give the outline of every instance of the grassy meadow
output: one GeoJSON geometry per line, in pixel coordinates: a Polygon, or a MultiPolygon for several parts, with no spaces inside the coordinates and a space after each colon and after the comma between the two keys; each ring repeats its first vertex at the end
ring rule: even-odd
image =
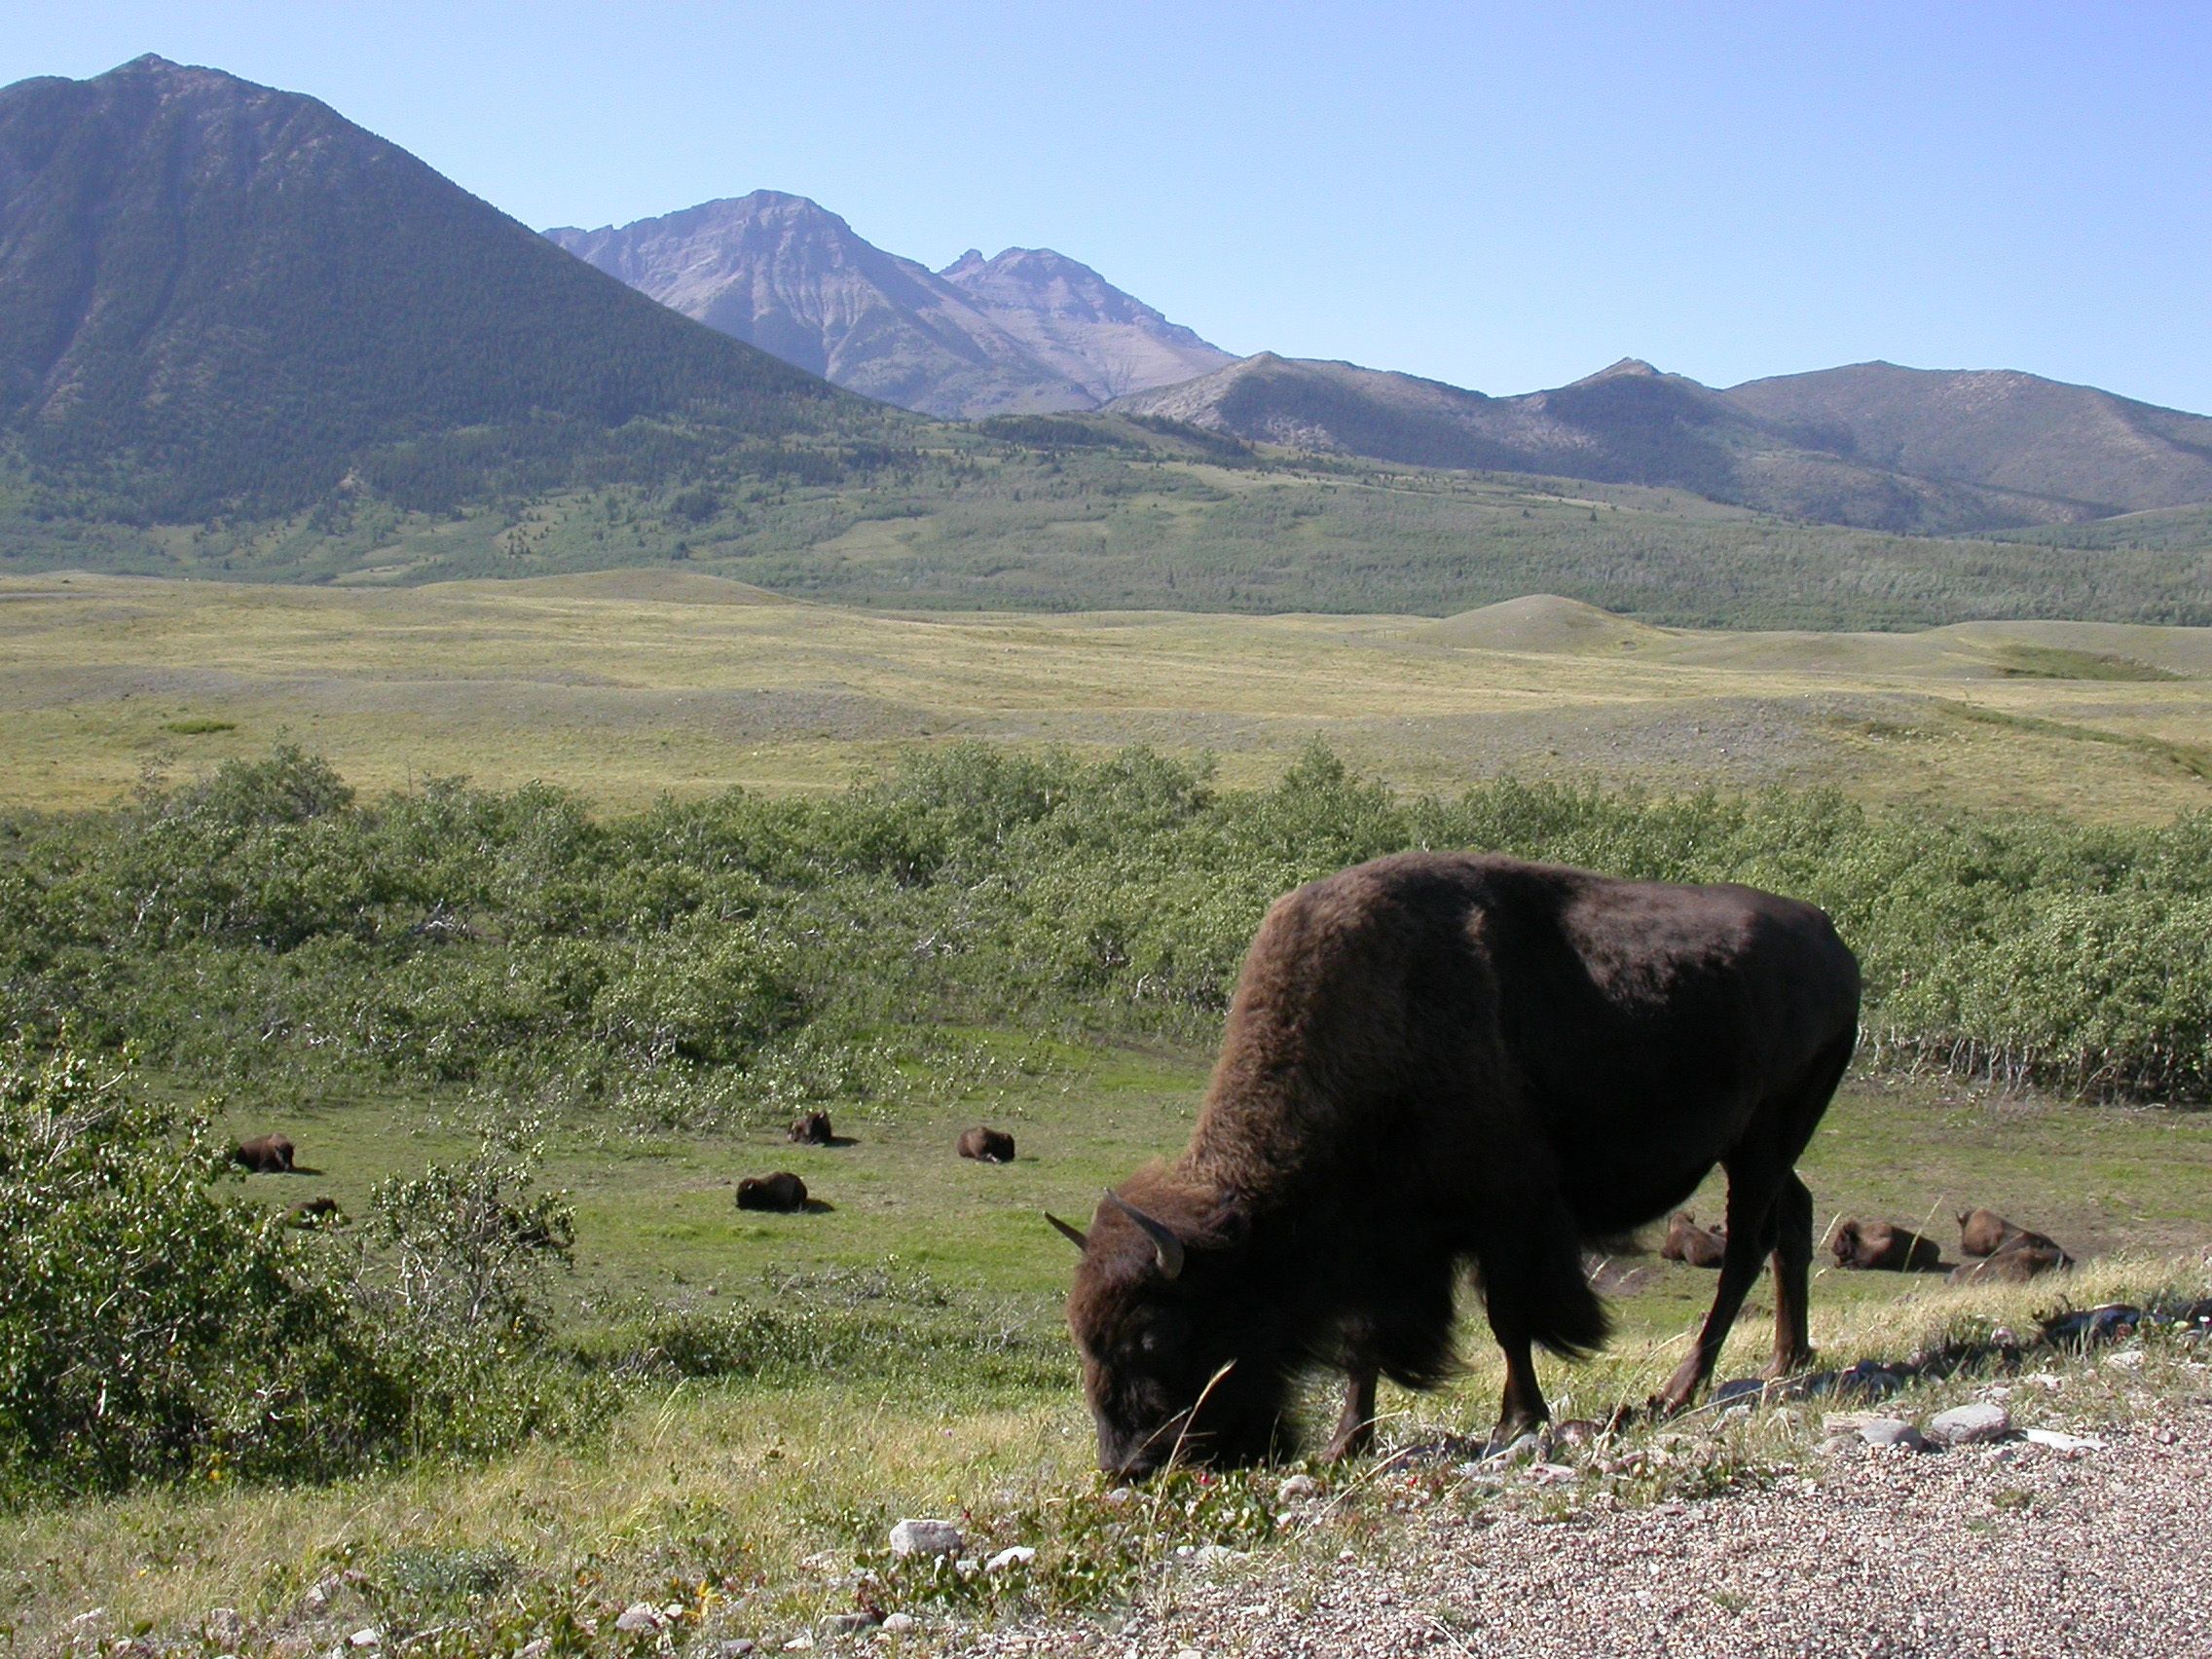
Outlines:
{"type": "MultiPolygon", "coordinates": [[[[395,1182],[467,1163],[486,1109],[542,1124],[542,1182],[568,1195],[573,1264],[550,1275],[539,1344],[603,1403],[591,1422],[461,1453],[365,1460],[337,1479],[240,1483],[199,1472],[92,1496],[28,1495],[0,1517],[0,1621],[30,1651],[120,1641],[141,1627],[212,1653],[324,1650],[364,1625],[430,1653],[656,1647],[615,1636],[610,1614],[638,1600],[682,1606],[667,1641],[783,1642],[870,1596],[929,1620],[1027,1608],[1109,1615],[1131,1599],[1161,1598],[1179,1545],[1389,1548],[1379,1462],[1326,1477],[1325,1524],[1267,1519],[1279,1473],[1170,1483],[1117,1508],[1091,1474],[1089,1429],[1060,1321],[1069,1252],[1043,1211],[1082,1221],[1101,1188],[1186,1135],[1217,1029],[1221,984],[1267,894],[1334,863],[1431,837],[1657,872],[1742,875],[1815,895],[1854,920],[1887,1047],[1869,1048],[1802,1167],[1825,1228],[1846,1213],[1921,1227],[1948,1244],[1952,1211],[1984,1202],[2055,1236],[2089,1264],[2065,1286],[1951,1291],[1939,1279],[1821,1272],[1814,1338],[1832,1360],[1898,1355],[2063,1298],[2202,1293],[2203,1247],[2212,1238],[2212,1127],[2194,1093],[2142,1084],[2135,1104],[2015,1094],[1962,1075],[2070,1048],[2070,1075],[2126,1081],[2202,1076],[2204,809],[2212,805],[2212,631],[2070,622],[1973,622],[1915,634],[1714,633],[1644,623],[1552,598],[1420,615],[867,611],[780,598],[696,570],[558,575],[525,581],[279,588],[56,572],[0,578],[0,960],[12,1017],[44,1038],[65,1031],[140,1087],[182,1104],[204,1100],[219,1138],[282,1128],[313,1172],[238,1178],[223,1194],[254,1207],[332,1197],[352,1219],[298,1247],[343,1263],[395,1182]],[[1013,1578],[923,1582],[880,1556],[900,1515],[956,1513],[983,1553],[1011,1543],[1041,1548],[1013,1578]],[[763,1217],[735,1210],[738,1178],[789,1168],[828,1207],[763,1217]],[[780,1133],[797,1106],[824,1105],[851,1144],[791,1146],[780,1133]],[[1019,1144],[1012,1165],[956,1159],[955,1135],[988,1122],[1019,1144]]],[[[1603,1359],[1543,1378],[1564,1417],[1642,1399],[1670,1368],[1711,1293],[1710,1276],[1631,1252],[1604,1266],[1620,1334],[1603,1359]]],[[[1385,1392],[1384,1452],[1488,1425],[1499,1379],[1478,1320],[1469,1372],[1436,1396],[1385,1392]]],[[[1761,1414],[1751,1425],[1695,1429],[1722,1485],[1817,1430],[1819,1411],[1761,1414]]],[[[2105,1382],[2068,1395],[2066,1426],[2119,1420],[2142,1402],[2105,1382]]],[[[1722,1374],[1755,1371],[1770,1338],[1762,1284],[1722,1374]]],[[[2144,1375],[2186,1385],[2180,1359],[2155,1350],[2144,1375]]]]}
{"type": "Polygon", "coordinates": [[[456,773],[500,789],[542,778],[610,807],[740,786],[776,793],[830,791],[915,748],[969,740],[1101,754],[1137,742],[1173,756],[1215,755],[1225,783],[1264,783],[1317,738],[1364,772],[1410,791],[1451,791],[1497,773],[1681,789],[1833,785],[1865,800],[1954,806],[2044,806],[2084,821],[2152,822],[2212,803],[2212,630],[2057,622],[1970,623],[1913,634],[1717,633],[1655,628],[1562,600],[1522,599],[1453,617],[1089,612],[1066,615],[899,613],[797,603],[715,577],[662,570],[374,591],[144,580],[70,573],[0,579],[0,710],[12,736],[0,757],[0,802],[64,810],[111,802],[154,764],[186,776],[287,739],[316,751],[371,793],[456,773]]]}

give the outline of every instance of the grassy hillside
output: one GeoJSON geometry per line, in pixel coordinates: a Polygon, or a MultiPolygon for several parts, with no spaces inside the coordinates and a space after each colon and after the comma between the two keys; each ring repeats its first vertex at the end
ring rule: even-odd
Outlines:
{"type": "MultiPolygon", "coordinates": [[[[529,487],[428,513],[371,491],[347,494],[286,520],[139,529],[53,515],[21,479],[0,467],[0,573],[67,568],[281,581],[408,583],[676,564],[831,603],[948,609],[1454,612],[1535,592],[1556,593],[1664,624],[1748,628],[1905,628],[1982,618],[2036,617],[2212,624],[2212,545],[2078,548],[1906,537],[1774,519],[1679,492],[1498,475],[1401,471],[1250,454],[1219,439],[1106,418],[1032,419],[973,428],[722,445],[708,431],[635,427],[640,455],[611,440],[591,488],[529,487]]],[[[442,450],[418,458],[455,493],[468,473],[436,474],[442,450]]]]}
{"type": "Polygon", "coordinates": [[[501,788],[552,777],[602,806],[744,785],[779,793],[830,790],[915,746],[973,739],[1023,748],[1057,743],[1090,754],[1140,741],[1181,757],[1215,755],[1226,782],[1270,782],[1314,737],[1402,788],[1452,791],[1496,773],[1657,787],[1836,785],[1861,799],[1953,806],[2040,804],[2090,821],[2148,821],[2212,803],[2212,632],[2078,623],[1972,624],[1918,634],[1739,634],[1659,629],[1557,599],[1531,598],[1450,617],[873,612],[799,603],[666,562],[654,568],[523,580],[363,589],[55,576],[0,578],[0,803],[67,808],[112,802],[153,765],[184,778],[288,737],[315,746],[372,793],[459,772],[501,788]]]}

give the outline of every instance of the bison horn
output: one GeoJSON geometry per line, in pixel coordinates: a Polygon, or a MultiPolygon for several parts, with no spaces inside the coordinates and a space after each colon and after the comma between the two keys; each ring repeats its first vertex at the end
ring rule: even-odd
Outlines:
{"type": "Polygon", "coordinates": [[[1045,1217],[1051,1226],[1075,1244],[1079,1251],[1088,1250],[1088,1238],[1084,1232],[1047,1211],[1045,1217]]]}
{"type": "Polygon", "coordinates": [[[1171,1281],[1179,1277],[1185,1265],[1185,1247],[1181,1239],[1164,1224],[1132,1205],[1110,1189],[1104,1194],[1105,1201],[1121,1211],[1153,1240],[1156,1250],[1156,1262],[1163,1277],[1171,1281]]]}

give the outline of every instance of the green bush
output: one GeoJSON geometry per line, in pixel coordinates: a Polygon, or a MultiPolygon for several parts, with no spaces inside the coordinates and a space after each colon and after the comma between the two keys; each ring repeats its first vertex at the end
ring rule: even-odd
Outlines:
{"type": "Polygon", "coordinates": [[[229,1161],[197,1118],[149,1102],[65,1047],[41,1060],[18,1047],[0,1069],[0,1487],[10,1492],[110,1490],[141,1478],[317,1477],[347,1469],[397,1434],[405,1396],[327,1282],[301,1259],[306,1245],[270,1215],[220,1191],[229,1161]]]}

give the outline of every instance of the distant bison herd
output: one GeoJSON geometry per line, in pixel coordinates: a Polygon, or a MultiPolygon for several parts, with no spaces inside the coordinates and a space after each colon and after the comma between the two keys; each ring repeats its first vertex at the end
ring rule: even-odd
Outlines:
{"type": "MultiPolygon", "coordinates": [[[[1947,1272],[1953,1284],[2020,1283],[2051,1271],[2073,1266],[2073,1257],[2046,1235],[2022,1229],[1985,1207],[1958,1212],[1961,1254],[1976,1259],[1955,1266],[1944,1261],[1937,1241],[1895,1223],[1848,1218],[1838,1222],[1827,1244],[1838,1268],[1862,1271],[1947,1272]]],[[[1698,1227],[1688,1212],[1676,1213],[1661,1251],[1663,1257],[1698,1267],[1718,1267],[1724,1232],[1698,1227]]]]}
{"type": "MultiPolygon", "coordinates": [[[[741,1210],[788,1213],[828,1210],[832,1206],[811,1196],[799,1175],[787,1170],[764,1176],[742,1178],[737,1184],[735,1205],[741,1210]]],[[[965,1129],[955,1142],[958,1157],[988,1163],[1011,1163],[1015,1158],[1015,1141],[1010,1133],[984,1124],[965,1129]]],[[[793,1144],[842,1148],[854,1144],[850,1138],[835,1135],[829,1114],[816,1110],[793,1121],[786,1137],[793,1144]]]]}

